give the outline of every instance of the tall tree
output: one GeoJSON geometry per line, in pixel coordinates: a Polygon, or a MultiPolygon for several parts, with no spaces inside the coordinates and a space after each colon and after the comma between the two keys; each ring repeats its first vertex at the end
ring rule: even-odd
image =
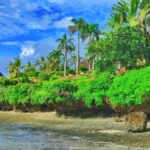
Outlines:
{"type": "Polygon", "coordinates": [[[10,77],[15,78],[17,78],[20,72],[21,66],[21,61],[19,57],[18,57],[16,58],[15,59],[15,60],[9,63],[9,64],[7,68],[8,72],[10,73],[10,77]]]}
{"type": "Polygon", "coordinates": [[[68,38],[66,34],[64,34],[61,38],[57,39],[57,41],[59,45],[58,44],[58,49],[62,50],[63,52],[64,50],[64,76],[66,76],[67,61],[67,56],[68,52],[72,51],[76,48],[75,47],[73,43],[73,39],[72,38],[68,38]]]}
{"type": "Polygon", "coordinates": [[[42,56],[38,62],[37,60],[37,63],[39,66],[40,71],[45,71],[46,69],[46,61],[45,57],[42,56]]]}
{"type": "Polygon", "coordinates": [[[54,50],[50,53],[49,54],[47,57],[47,66],[49,69],[53,71],[57,71],[61,69],[61,63],[60,65],[61,61],[61,58],[62,54],[61,50],[57,49],[58,50],[54,50]]]}
{"type": "Polygon", "coordinates": [[[96,41],[100,40],[99,39],[99,36],[101,32],[100,33],[99,26],[98,24],[86,24],[83,30],[84,30],[83,35],[85,40],[86,39],[88,38],[89,39],[87,48],[88,50],[88,54],[86,54],[90,56],[90,61],[92,58],[92,69],[96,68],[94,67],[95,65],[96,53],[94,52],[97,48],[96,49],[97,45],[96,47],[96,41]]]}
{"type": "Polygon", "coordinates": [[[69,28],[68,28],[71,35],[75,34],[77,31],[78,35],[78,40],[77,55],[76,70],[76,74],[80,73],[79,72],[79,65],[80,51],[80,39],[82,38],[83,39],[84,38],[83,34],[83,30],[86,23],[86,21],[82,18],[77,19],[79,20],[73,19],[72,20],[73,25],[69,26],[69,28]]]}
{"type": "Polygon", "coordinates": [[[89,63],[92,64],[92,68],[94,71],[95,67],[95,62],[97,58],[101,57],[102,52],[103,52],[104,45],[104,41],[101,37],[99,40],[95,40],[93,39],[90,44],[90,45],[87,46],[87,54],[85,55],[87,55],[89,59],[89,63]]]}

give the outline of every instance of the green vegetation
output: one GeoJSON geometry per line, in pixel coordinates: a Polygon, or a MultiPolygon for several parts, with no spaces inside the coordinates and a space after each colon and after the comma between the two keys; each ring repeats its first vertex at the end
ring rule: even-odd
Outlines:
{"type": "Polygon", "coordinates": [[[132,106],[134,105],[143,104],[148,96],[150,96],[150,67],[146,67],[146,68],[139,70],[133,70],[128,72],[122,76],[119,76],[115,78],[112,84],[109,89],[108,93],[108,97],[109,97],[112,104],[132,106]]]}
{"type": "Polygon", "coordinates": [[[0,72],[0,104],[2,107],[8,105],[11,107],[26,108],[31,107],[39,107],[43,106],[49,108],[49,110],[54,109],[57,103],[61,107],[63,103],[69,108],[78,103],[83,104],[85,108],[97,107],[110,104],[113,105],[134,106],[142,104],[149,99],[150,93],[150,16],[150,5],[149,0],[131,0],[128,2],[121,0],[117,4],[112,7],[113,11],[108,21],[109,30],[105,31],[106,30],[101,31],[98,24],[89,23],[82,18],[72,20],[73,25],[68,27],[70,37],[77,33],[77,38],[78,44],[76,49],[74,44],[74,40],[65,34],[57,40],[58,45],[56,50],[52,51],[47,57],[42,57],[34,63],[29,62],[23,66],[19,57],[10,63],[7,68],[9,75],[5,78],[0,72]],[[81,45],[84,41],[85,44],[86,58],[80,58],[81,45]],[[77,49],[77,55],[73,52],[77,49]]]}

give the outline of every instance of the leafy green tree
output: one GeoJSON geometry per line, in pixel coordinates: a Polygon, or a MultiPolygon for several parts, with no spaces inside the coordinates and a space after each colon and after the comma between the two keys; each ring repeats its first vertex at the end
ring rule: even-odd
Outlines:
{"type": "Polygon", "coordinates": [[[113,30],[105,35],[105,36],[102,43],[99,45],[102,45],[102,49],[101,50],[99,46],[99,50],[101,51],[100,56],[97,60],[97,68],[103,68],[107,69],[111,66],[113,68],[115,68],[120,65],[126,67],[130,69],[139,67],[138,62],[139,60],[144,62],[140,65],[148,65],[149,63],[150,50],[146,43],[146,38],[141,31],[139,26],[135,27],[128,26],[124,26],[113,30]],[[102,66],[103,64],[104,66],[104,67],[102,66]]]}
{"type": "Polygon", "coordinates": [[[57,41],[59,45],[58,44],[58,49],[59,49],[63,51],[64,51],[64,76],[66,76],[67,61],[67,56],[68,52],[72,51],[76,48],[75,47],[73,43],[73,39],[70,38],[69,39],[65,33],[61,38],[57,39],[57,41]]]}

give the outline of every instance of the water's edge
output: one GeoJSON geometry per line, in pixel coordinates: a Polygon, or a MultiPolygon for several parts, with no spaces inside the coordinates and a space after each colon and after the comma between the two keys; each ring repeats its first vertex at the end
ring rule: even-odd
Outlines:
{"type": "Polygon", "coordinates": [[[122,149],[127,150],[129,149],[134,150],[139,150],[150,149],[150,132],[148,131],[144,133],[138,134],[132,133],[128,133],[124,130],[123,123],[117,123],[113,121],[113,118],[89,118],[85,119],[77,118],[68,118],[62,117],[60,118],[55,116],[50,113],[35,113],[31,114],[17,113],[0,113],[0,150],[5,150],[9,149],[14,150],[47,150],[55,149],[62,150],[85,150],[110,150],[108,149],[114,150],[118,150],[122,149]]]}

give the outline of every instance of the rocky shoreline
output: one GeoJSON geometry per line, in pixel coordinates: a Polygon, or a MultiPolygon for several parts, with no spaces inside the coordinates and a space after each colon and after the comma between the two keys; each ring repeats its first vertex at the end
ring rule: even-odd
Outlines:
{"type": "Polygon", "coordinates": [[[58,117],[56,113],[55,112],[45,113],[31,113],[9,112],[0,112],[0,122],[2,123],[17,124],[25,124],[30,125],[38,129],[56,131],[62,133],[74,135],[76,136],[81,135],[84,137],[88,137],[92,142],[93,140],[96,144],[100,141],[105,143],[109,142],[117,145],[126,146],[134,150],[150,149],[150,122],[148,122],[147,128],[146,132],[140,133],[131,133],[127,132],[127,130],[125,124],[122,120],[122,117],[118,123],[118,118],[114,117],[96,117],[88,118],[68,117],[64,116],[58,117]]]}

